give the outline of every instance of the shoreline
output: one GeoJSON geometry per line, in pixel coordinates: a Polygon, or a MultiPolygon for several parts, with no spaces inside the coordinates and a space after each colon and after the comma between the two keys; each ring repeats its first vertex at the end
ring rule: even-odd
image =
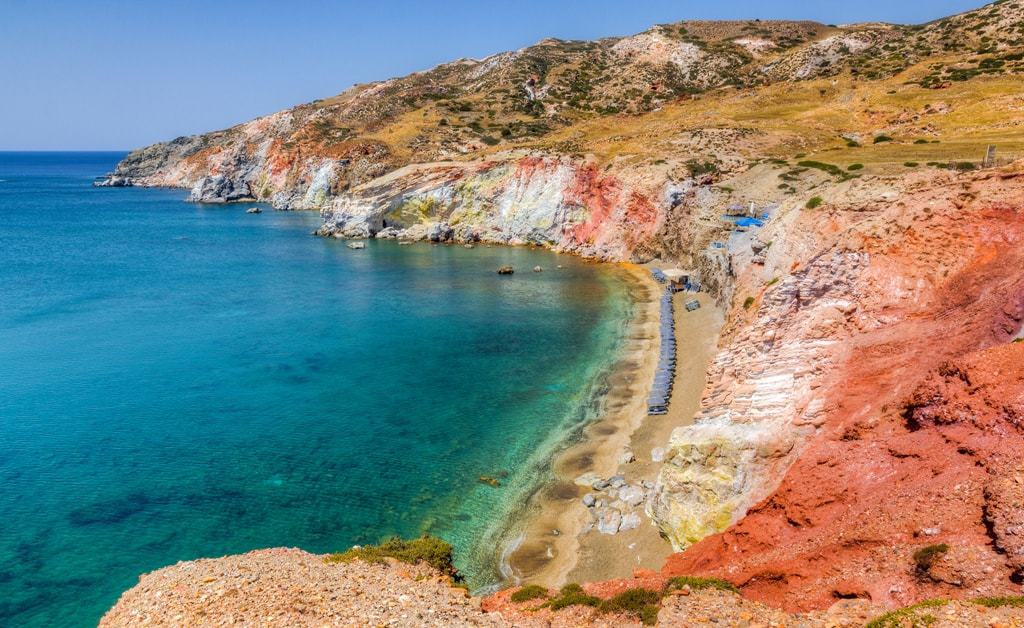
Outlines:
{"type": "Polygon", "coordinates": [[[500,568],[507,579],[503,584],[534,583],[555,588],[572,581],[595,581],[631,576],[635,567],[659,570],[672,549],[640,507],[640,526],[611,535],[594,530],[591,513],[581,500],[591,489],[576,483],[576,478],[591,473],[606,479],[619,473],[631,485],[655,480],[662,464],[651,460],[651,449],[665,445],[673,428],[692,422],[704,387],[706,370],[714,351],[723,316],[707,294],[680,293],[676,295],[677,353],[680,357],[669,414],[658,416],[647,415],[646,398],[657,366],[659,347],[659,299],[665,287],[655,282],[646,266],[620,263],[620,268],[629,276],[636,299],[620,352],[611,370],[600,416],[582,429],[582,437],[556,453],[551,464],[553,477],[529,497],[523,524],[499,551],[503,558],[500,568]],[[686,312],[682,301],[697,298],[703,307],[695,312],[686,312]],[[626,463],[622,457],[629,450],[636,459],[626,463]]]}

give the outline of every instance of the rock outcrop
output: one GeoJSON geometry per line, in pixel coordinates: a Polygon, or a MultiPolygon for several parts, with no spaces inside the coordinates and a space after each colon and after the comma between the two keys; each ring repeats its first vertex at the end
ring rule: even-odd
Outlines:
{"type": "Polygon", "coordinates": [[[816,234],[826,251],[805,261],[796,256],[786,261],[798,269],[788,278],[766,287],[755,314],[738,313],[709,380],[704,409],[695,426],[676,431],[661,478],[655,512],[667,534],[681,547],[700,538],[702,532],[730,527],[669,559],[665,573],[699,573],[729,578],[751,597],[794,609],[821,608],[842,597],[863,597],[891,607],[934,596],[1001,595],[1020,592],[1014,580],[1020,568],[1017,455],[1024,443],[1020,422],[1024,389],[1024,344],[1011,342],[1024,322],[1024,176],[1019,165],[1006,171],[908,181],[904,193],[834,207],[805,227],[816,234]],[[912,568],[912,554],[923,546],[945,543],[951,548],[941,577],[922,579],[912,568]],[[776,321],[768,332],[762,327],[769,318],[776,321]]]}
{"type": "Polygon", "coordinates": [[[408,166],[355,188],[323,208],[324,224],[317,233],[350,237],[374,237],[470,242],[481,241],[509,244],[533,244],[605,259],[628,259],[637,245],[652,238],[663,215],[656,201],[665,191],[626,186],[618,177],[601,174],[593,164],[567,158],[555,159],[528,155],[513,159],[480,163],[453,163],[408,166]]]}

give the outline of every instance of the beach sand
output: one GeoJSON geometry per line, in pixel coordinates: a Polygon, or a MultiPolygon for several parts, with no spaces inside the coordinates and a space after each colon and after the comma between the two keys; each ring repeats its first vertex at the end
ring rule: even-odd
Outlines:
{"type": "Polygon", "coordinates": [[[553,463],[554,480],[540,489],[530,500],[529,517],[517,548],[507,557],[514,579],[554,587],[570,582],[592,581],[630,576],[636,567],[659,570],[672,549],[645,515],[639,528],[614,535],[585,530],[591,519],[580,498],[590,490],[574,484],[574,479],[589,471],[606,478],[621,472],[629,483],[656,479],[662,463],[651,462],[651,449],[665,446],[673,428],[691,423],[704,388],[706,371],[714,352],[724,316],[707,294],[675,294],[678,364],[669,414],[658,416],[647,416],[646,398],[658,361],[659,298],[664,288],[653,280],[647,267],[625,265],[636,282],[637,309],[628,331],[621,357],[612,374],[602,416],[585,428],[582,439],[558,454],[553,463]],[[637,460],[619,465],[620,454],[629,446],[637,460]],[[683,303],[696,297],[701,303],[701,309],[687,313],[683,303]]]}

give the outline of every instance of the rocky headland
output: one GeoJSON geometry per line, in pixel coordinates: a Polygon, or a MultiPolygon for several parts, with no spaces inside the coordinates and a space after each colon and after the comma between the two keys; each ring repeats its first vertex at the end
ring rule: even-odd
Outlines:
{"type": "MultiPolygon", "coordinates": [[[[668,625],[860,625],[882,616],[886,625],[1023,625],[1024,485],[1024,330],[1024,1],[1004,0],[924,25],[861,24],[837,27],[805,22],[684,22],[594,42],[542,41],[535,46],[374,83],[218,132],[178,139],[132,152],[101,185],[182,186],[198,202],[265,201],[278,208],[321,212],[321,236],[538,245],[603,260],[685,268],[700,280],[705,314],[680,315],[680,363],[692,355],[700,370],[678,375],[676,409],[665,418],[644,417],[624,396],[615,422],[593,426],[587,445],[555,462],[559,484],[537,499],[562,510],[526,536],[514,576],[539,587],[532,600],[511,601],[517,586],[476,603],[415,567],[328,563],[293,549],[177,565],[146,576],[104,619],[109,625],[164,624],[205,617],[213,624],[569,625],[657,620],[668,625]],[[632,614],[602,601],[636,588],[659,592],[632,614]],[[592,582],[571,594],[588,601],[551,609],[570,577],[592,582]],[[672,586],[678,577],[713,579],[724,586],[672,586]],[[701,333],[683,339],[687,322],[701,333]]],[[[634,338],[639,354],[620,388],[645,397],[644,351],[657,350],[647,331],[634,338]]]]}

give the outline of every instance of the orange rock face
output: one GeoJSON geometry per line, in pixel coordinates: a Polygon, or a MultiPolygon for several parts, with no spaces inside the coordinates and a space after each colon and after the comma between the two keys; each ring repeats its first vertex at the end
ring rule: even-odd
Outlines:
{"type": "MultiPolygon", "coordinates": [[[[818,383],[824,395],[824,422],[805,442],[777,488],[730,528],[668,559],[664,575],[691,574],[725,577],[741,588],[745,596],[792,610],[826,608],[842,598],[865,598],[885,606],[901,606],[924,598],[1019,594],[1024,556],[1024,371],[1024,343],[1012,343],[1024,320],[1024,176],[1006,172],[923,184],[892,201],[837,209],[814,228],[827,249],[868,252],[871,261],[857,283],[857,314],[841,331],[849,335],[818,383]],[[922,547],[947,545],[925,569],[914,556],[922,547]]],[[[827,339],[832,332],[828,325],[816,325],[807,331],[827,339]]]]}

